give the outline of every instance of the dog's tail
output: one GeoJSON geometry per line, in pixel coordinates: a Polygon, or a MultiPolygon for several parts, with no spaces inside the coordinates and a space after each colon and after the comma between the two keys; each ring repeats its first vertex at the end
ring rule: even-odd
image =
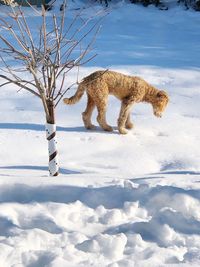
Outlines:
{"type": "Polygon", "coordinates": [[[83,96],[85,89],[85,87],[83,83],[80,83],[76,92],[72,97],[68,98],[64,98],[63,101],[65,104],[70,105],[77,103],[81,98],[83,96]]]}

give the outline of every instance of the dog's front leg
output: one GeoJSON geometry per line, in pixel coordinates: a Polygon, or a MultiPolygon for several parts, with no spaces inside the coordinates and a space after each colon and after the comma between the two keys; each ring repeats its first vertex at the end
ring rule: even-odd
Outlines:
{"type": "MultiPolygon", "coordinates": [[[[118,129],[121,134],[127,134],[127,130],[124,128],[129,125],[126,124],[129,123],[130,123],[130,109],[134,102],[133,100],[128,98],[129,99],[125,98],[127,99],[122,100],[121,108],[118,120],[118,129]]],[[[133,126],[132,122],[131,125],[133,126]]],[[[126,127],[128,128],[130,127],[126,127]]]]}
{"type": "Polygon", "coordinates": [[[125,125],[126,129],[132,129],[134,126],[133,121],[132,123],[131,118],[130,109],[128,115],[125,125]]]}

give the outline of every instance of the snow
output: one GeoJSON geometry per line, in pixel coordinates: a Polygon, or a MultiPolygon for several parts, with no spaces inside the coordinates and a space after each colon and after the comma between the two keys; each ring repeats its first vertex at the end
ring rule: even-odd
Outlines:
{"type": "MultiPolygon", "coordinates": [[[[150,83],[169,92],[170,102],[161,120],[153,116],[152,108],[146,104],[138,104],[133,107],[132,116],[135,126],[126,136],[119,135],[116,126],[120,103],[114,97],[110,97],[107,117],[109,123],[115,127],[114,133],[103,132],[98,126],[96,131],[87,131],[83,126],[81,114],[87,104],[85,95],[75,106],[66,106],[61,103],[56,112],[57,124],[57,133],[60,168],[60,177],[48,177],[48,154],[44,122],[44,115],[39,100],[23,90],[19,91],[13,86],[2,87],[0,91],[0,257],[0,267],[81,267],[85,266],[106,267],[128,267],[191,266],[196,267],[200,265],[200,148],[200,112],[199,105],[200,101],[199,88],[200,75],[199,56],[199,14],[190,10],[186,11],[178,7],[173,7],[167,11],[159,11],[153,7],[145,8],[120,2],[110,8],[110,14],[106,16],[95,46],[99,56],[80,70],[80,79],[95,70],[107,68],[128,74],[141,76],[150,83]]],[[[72,2],[70,8],[85,5],[85,2],[72,2]]],[[[72,84],[77,77],[74,71],[69,78],[72,84]]],[[[89,5],[85,10],[86,14],[92,10],[89,5]]],[[[71,96],[75,88],[66,93],[71,96]]],[[[92,119],[96,123],[96,112],[92,119]]]]}

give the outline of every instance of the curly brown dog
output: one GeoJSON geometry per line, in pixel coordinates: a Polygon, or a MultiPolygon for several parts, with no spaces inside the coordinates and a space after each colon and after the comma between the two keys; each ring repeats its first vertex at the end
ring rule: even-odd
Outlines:
{"type": "Polygon", "coordinates": [[[86,110],[82,114],[84,124],[87,129],[94,129],[95,127],[91,122],[92,113],[96,105],[98,112],[97,121],[102,128],[106,131],[113,131],[112,127],[107,124],[106,119],[106,111],[108,99],[109,94],[116,96],[122,102],[119,116],[118,121],[118,129],[121,134],[125,134],[127,133],[126,129],[130,129],[134,126],[130,118],[130,108],[134,103],[143,102],[151,103],[153,108],[154,115],[160,118],[169,100],[169,98],[166,92],[155,88],[139,77],[126,75],[112,71],[96,71],[83,79],[83,80],[79,85],[75,95],[69,98],[64,98],[64,104],[74,104],[79,101],[85,91],[86,91],[88,99],[86,110]]]}

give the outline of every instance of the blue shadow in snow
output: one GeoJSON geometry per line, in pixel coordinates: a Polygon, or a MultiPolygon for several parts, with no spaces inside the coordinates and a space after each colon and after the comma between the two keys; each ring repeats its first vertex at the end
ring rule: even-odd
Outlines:
{"type": "Polygon", "coordinates": [[[172,170],[168,171],[165,171],[157,173],[152,173],[156,175],[158,174],[161,175],[170,174],[181,175],[179,174],[188,175],[200,175],[200,172],[191,171],[187,170],[189,171],[185,170],[172,170]]]}
{"type": "Polygon", "coordinates": [[[170,186],[165,186],[145,187],[142,185],[137,188],[128,188],[115,185],[95,188],[81,186],[59,185],[60,184],[51,185],[45,184],[34,186],[27,185],[18,183],[20,184],[6,184],[0,186],[0,203],[7,202],[13,202],[24,203],[37,202],[41,203],[45,202],[68,203],[72,203],[78,200],[89,207],[94,208],[102,205],[106,208],[110,209],[115,208],[123,208],[125,202],[132,202],[139,201],[139,206],[144,206],[148,205],[149,201],[153,198],[155,199],[162,194],[167,195],[171,198],[175,195],[182,194],[190,196],[196,199],[200,200],[200,189],[183,189],[178,187],[170,186]]]}
{"type": "MultiPolygon", "coordinates": [[[[40,131],[44,131],[45,129],[45,125],[40,124],[28,123],[0,123],[0,129],[19,130],[25,130],[40,131]]],[[[74,131],[82,132],[86,132],[87,130],[83,127],[67,127],[57,126],[57,131],[76,132],[74,131]]]]}
{"type": "MultiPolygon", "coordinates": [[[[17,130],[22,130],[39,131],[45,131],[45,125],[40,124],[20,123],[0,123],[0,129],[17,130]]],[[[92,132],[105,133],[105,131],[99,127],[95,127],[97,128],[93,130],[88,130],[84,127],[83,126],[73,127],[67,127],[57,126],[56,129],[60,132],[92,132]]],[[[112,132],[106,132],[106,134],[118,134],[117,130],[112,132]]],[[[115,130],[118,128],[114,127],[112,128],[115,130]]]]}
{"type": "Polygon", "coordinates": [[[164,171],[162,172],[152,173],[148,176],[140,177],[138,177],[131,179],[132,182],[140,184],[141,183],[146,183],[144,182],[148,180],[159,179],[164,179],[166,178],[165,175],[171,175],[169,174],[178,175],[189,175],[200,176],[200,172],[191,171],[187,170],[172,170],[168,171],[164,171]]]}
{"type": "Polygon", "coordinates": [[[11,219],[1,216],[0,217],[0,236],[4,236],[8,237],[13,235],[12,232],[13,228],[14,229],[20,228],[15,224],[13,223],[11,219]]]}
{"type": "MultiPolygon", "coordinates": [[[[37,166],[27,165],[23,165],[21,166],[4,166],[0,167],[0,169],[5,169],[22,170],[35,170],[44,171],[48,171],[48,167],[44,166],[37,166]]],[[[59,168],[59,173],[62,174],[81,174],[81,172],[70,170],[68,170],[64,168],[59,168]]]]}
{"type": "Polygon", "coordinates": [[[169,245],[168,241],[163,240],[164,233],[163,232],[163,225],[168,225],[172,228],[177,232],[189,235],[194,235],[192,234],[200,235],[200,222],[192,217],[186,218],[181,212],[173,211],[169,209],[165,209],[167,210],[159,211],[154,214],[150,220],[146,222],[140,222],[128,223],[122,224],[116,227],[110,227],[105,233],[109,234],[130,233],[137,233],[141,235],[144,240],[152,242],[156,242],[159,246],[164,247],[168,247],[169,245]]]}

